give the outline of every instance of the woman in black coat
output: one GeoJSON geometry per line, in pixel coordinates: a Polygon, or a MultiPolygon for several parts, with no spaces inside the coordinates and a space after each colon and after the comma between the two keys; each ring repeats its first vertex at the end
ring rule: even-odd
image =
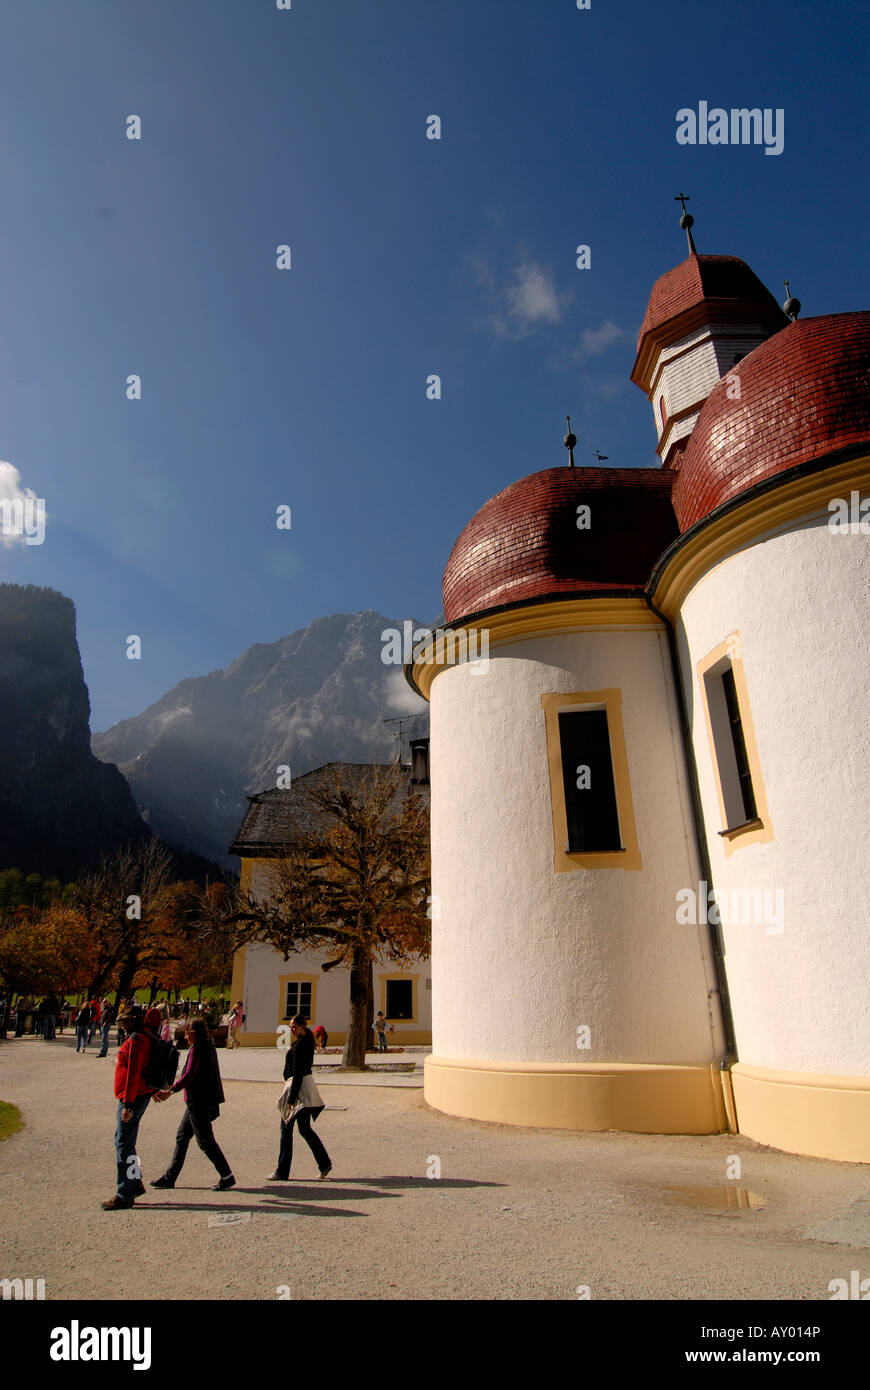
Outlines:
{"type": "Polygon", "coordinates": [[[317,1164],[321,1180],[327,1178],[331,1172],[332,1164],[324,1145],[311,1128],[312,1120],[316,1120],[324,1107],[313,1080],[312,1071],[315,1047],[314,1038],[303,1015],[296,1015],[291,1021],[290,1030],[294,1040],[286,1055],[283,1075],[286,1082],[290,1083],[282,1097],[281,1137],[278,1164],[268,1181],[288,1181],[293,1153],[293,1128],[297,1123],[299,1132],[310,1148],[317,1164]]]}
{"type": "Polygon", "coordinates": [[[185,1112],[176,1135],[175,1148],[171,1162],[164,1175],[150,1183],[155,1188],[173,1188],[183,1166],[191,1138],[195,1137],[200,1148],[217,1169],[220,1181],[211,1190],[220,1191],[233,1187],[235,1180],[229,1165],[213,1134],[212,1123],[219,1115],[219,1107],[225,1100],[221,1082],[216,1051],[203,1018],[193,1018],[185,1029],[190,1047],[183,1074],[170,1089],[156,1093],[155,1101],[167,1100],[173,1093],[183,1089],[186,1103],[185,1112]]]}

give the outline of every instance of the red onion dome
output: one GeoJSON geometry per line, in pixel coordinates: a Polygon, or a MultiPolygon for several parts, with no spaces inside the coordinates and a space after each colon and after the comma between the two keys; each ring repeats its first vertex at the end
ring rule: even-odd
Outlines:
{"type": "Polygon", "coordinates": [[[757,347],[711,390],[691,433],[673,489],[673,505],[682,532],[746,489],[798,465],[870,443],[870,312],[854,312],[797,320],[757,347]]]}
{"type": "Polygon", "coordinates": [[[625,593],[642,590],[657,557],[679,534],[669,494],[676,476],[670,470],[578,468],[560,467],[534,473],[512,484],[485,503],[463,530],[452,550],[443,577],[444,614],[448,625],[505,606],[566,597],[625,593]],[[583,508],[588,506],[588,529],[577,525],[587,519],[583,508]]]}

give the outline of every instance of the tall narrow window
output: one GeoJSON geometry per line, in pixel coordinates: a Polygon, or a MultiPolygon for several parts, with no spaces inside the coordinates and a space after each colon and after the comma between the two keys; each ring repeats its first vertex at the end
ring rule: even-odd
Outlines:
{"type": "Polygon", "coordinates": [[[722,674],[722,682],[741,797],[745,822],[757,819],[756,802],[732,667],[728,665],[722,674]]]}
{"type": "Polygon", "coordinates": [[[302,1014],[307,1018],[311,1018],[312,985],[308,982],[290,981],[286,987],[285,1018],[291,1018],[298,1014],[302,1014]]]}
{"type": "Polygon", "coordinates": [[[622,850],[609,734],[606,710],[584,710],[577,712],[560,712],[558,717],[567,822],[569,854],[622,850]]]}
{"type": "Polygon", "coordinates": [[[741,847],[773,840],[774,836],[764,783],[747,684],[741,636],[736,631],[698,662],[697,667],[701,692],[701,701],[706,721],[721,822],[720,836],[727,856],[741,847]]]}

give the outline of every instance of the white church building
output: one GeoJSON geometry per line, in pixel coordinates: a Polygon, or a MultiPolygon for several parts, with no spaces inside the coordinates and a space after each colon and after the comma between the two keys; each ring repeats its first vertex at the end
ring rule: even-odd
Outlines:
{"type": "Polygon", "coordinates": [[[587,469],[570,465],[533,472],[490,498],[470,520],[451,551],[443,581],[445,622],[489,633],[486,668],[444,660],[431,642],[419,645],[405,672],[430,703],[433,932],[431,978],[433,1056],[426,1061],[425,1099],[448,1114],[520,1125],[698,1135],[733,1130],[785,1151],[870,1162],[870,735],[870,313],[845,313],[802,319],[795,299],[781,308],[745,262],[733,256],[697,254],[689,231],[690,255],[652,286],[631,378],[649,397],[658,436],[659,468],[587,469]]]}

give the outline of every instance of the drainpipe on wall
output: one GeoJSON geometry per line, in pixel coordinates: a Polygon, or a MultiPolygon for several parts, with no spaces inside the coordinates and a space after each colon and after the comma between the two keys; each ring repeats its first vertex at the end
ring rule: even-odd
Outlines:
{"type": "MultiPolygon", "coordinates": [[[[667,636],[687,769],[698,855],[702,876],[710,890],[713,886],[694,750],[691,738],[674,628],[668,617],[655,606],[648,594],[644,590],[644,599],[651,612],[663,623],[667,636]]],[[[720,1059],[720,1073],[724,1104],[730,1133],[738,1133],[738,1126],[730,1072],[731,1065],[738,1060],[724,957],[724,945],[720,925],[710,922],[705,903],[708,935],[716,982],[720,1018],[727,1053],[720,1059]]]]}

